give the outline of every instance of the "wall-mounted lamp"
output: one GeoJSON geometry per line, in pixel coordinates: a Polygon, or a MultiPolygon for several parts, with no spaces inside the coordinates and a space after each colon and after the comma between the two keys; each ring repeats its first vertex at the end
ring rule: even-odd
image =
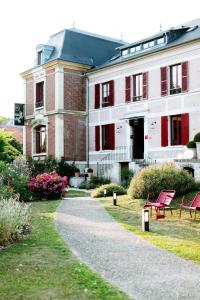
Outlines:
{"type": "Polygon", "coordinates": [[[113,205],[116,206],[117,204],[117,192],[113,191],[113,205]]]}
{"type": "Polygon", "coordinates": [[[143,209],[142,212],[142,230],[145,231],[149,231],[149,210],[147,209],[143,209]]]}

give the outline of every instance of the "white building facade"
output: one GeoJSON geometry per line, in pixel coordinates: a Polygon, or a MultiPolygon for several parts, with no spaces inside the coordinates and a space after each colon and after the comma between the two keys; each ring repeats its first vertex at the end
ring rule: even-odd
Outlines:
{"type": "Polygon", "coordinates": [[[89,159],[90,165],[98,175],[110,176],[113,181],[120,182],[121,168],[126,167],[137,170],[143,165],[158,164],[167,161],[174,161],[182,167],[193,167],[195,177],[200,179],[199,161],[187,156],[187,142],[193,139],[195,134],[200,132],[200,28],[194,25],[174,28],[138,42],[120,47],[120,56],[111,60],[106,64],[87,73],[88,80],[89,102],[88,112],[89,116],[89,159]]]}

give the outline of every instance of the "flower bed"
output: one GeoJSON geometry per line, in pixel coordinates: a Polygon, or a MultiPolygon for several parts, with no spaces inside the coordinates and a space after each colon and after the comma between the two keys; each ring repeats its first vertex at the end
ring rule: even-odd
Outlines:
{"type": "Polygon", "coordinates": [[[68,179],[66,176],[62,177],[57,174],[55,170],[49,174],[47,173],[40,174],[33,178],[32,178],[28,184],[29,189],[33,191],[35,197],[41,199],[45,198],[46,199],[57,199],[61,197],[62,193],[66,191],[66,189],[68,186],[68,179]]]}

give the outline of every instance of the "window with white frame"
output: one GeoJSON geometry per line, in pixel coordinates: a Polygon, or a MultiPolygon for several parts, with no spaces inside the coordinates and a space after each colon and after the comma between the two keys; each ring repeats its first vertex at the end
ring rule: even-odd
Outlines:
{"type": "Polygon", "coordinates": [[[35,127],[35,153],[37,154],[46,153],[46,126],[42,125],[35,127]]]}

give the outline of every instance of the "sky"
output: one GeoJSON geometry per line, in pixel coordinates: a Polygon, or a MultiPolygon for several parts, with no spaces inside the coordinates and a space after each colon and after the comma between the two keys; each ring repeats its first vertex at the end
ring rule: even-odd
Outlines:
{"type": "Polygon", "coordinates": [[[0,36],[1,40],[0,47],[1,70],[0,75],[0,116],[13,117],[14,103],[24,103],[23,84],[20,73],[33,67],[33,63],[36,55],[36,46],[39,44],[45,44],[51,35],[61,30],[68,28],[72,28],[74,22],[75,28],[120,39],[122,35],[124,41],[133,42],[159,32],[161,23],[163,30],[174,26],[200,17],[200,2],[196,0],[185,1],[181,0],[170,0],[166,1],[152,0],[145,0],[141,1],[131,0],[81,0],[75,0],[71,1],[65,0],[7,0],[0,2],[0,36]]]}

